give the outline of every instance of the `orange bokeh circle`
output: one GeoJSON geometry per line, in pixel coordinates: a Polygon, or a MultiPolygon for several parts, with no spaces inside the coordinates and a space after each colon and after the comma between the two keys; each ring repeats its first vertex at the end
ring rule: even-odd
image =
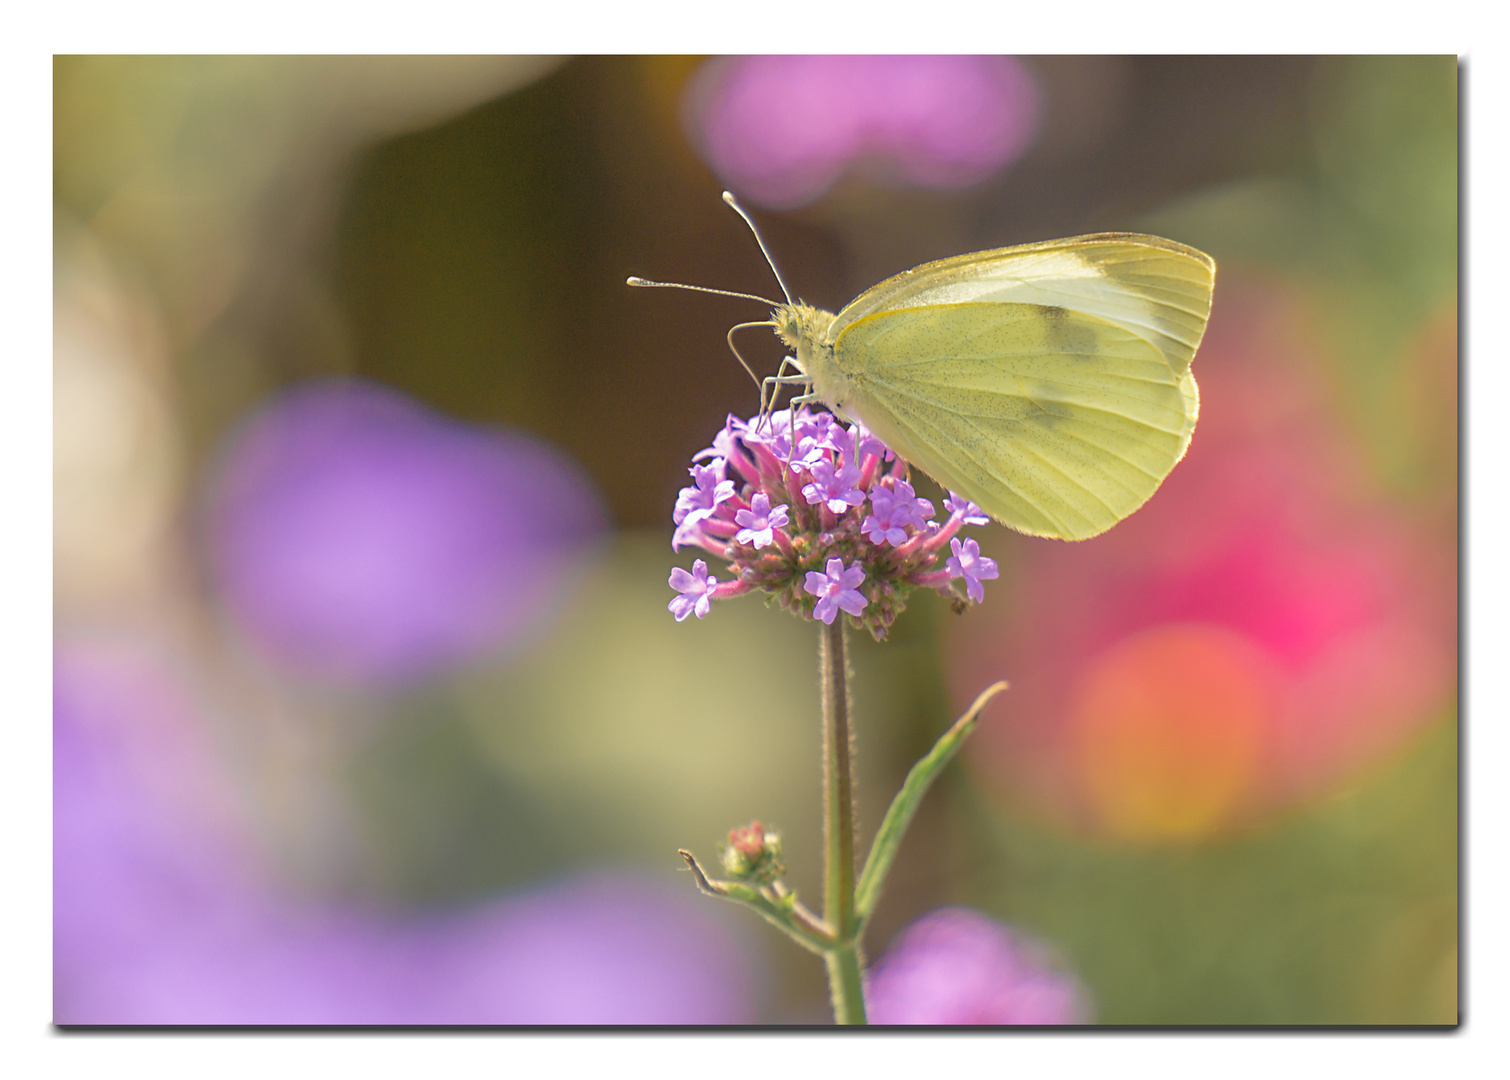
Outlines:
{"type": "Polygon", "coordinates": [[[1072,766],[1091,811],[1108,834],[1140,842],[1177,841],[1205,836],[1228,825],[1246,806],[1260,777],[1265,741],[1276,707],[1273,677],[1267,659],[1244,636],[1210,624],[1176,624],[1154,627],[1120,641],[1092,661],[1077,684],[1070,709],[1072,766]]]}

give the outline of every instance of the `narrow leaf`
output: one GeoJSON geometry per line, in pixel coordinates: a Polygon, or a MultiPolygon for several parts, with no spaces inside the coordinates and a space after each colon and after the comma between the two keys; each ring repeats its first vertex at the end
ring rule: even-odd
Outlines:
{"type": "Polygon", "coordinates": [[[900,847],[903,836],[925,794],[935,779],[953,757],[967,736],[974,730],[983,707],[998,693],[1009,687],[1003,680],[989,687],[978,696],[968,710],[940,737],[928,753],[913,766],[883,819],[856,887],[856,912],[862,925],[869,916],[879,896],[882,885],[900,847]]]}

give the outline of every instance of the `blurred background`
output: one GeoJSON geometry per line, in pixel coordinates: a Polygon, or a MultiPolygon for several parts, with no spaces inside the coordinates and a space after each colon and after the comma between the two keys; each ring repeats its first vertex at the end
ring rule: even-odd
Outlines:
{"type": "MultiPolygon", "coordinates": [[[[1458,1019],[1458,89],[1455,57],[597,57],[583,58],[57,58],[54,70],[54,1018],[61,1023],[826,1023],[822,965],[752,917],[697,895],[675,849],[713,859],[727,829],[757,818],[783,831],[793,886],[820,903],[820,764],[814,628],[748,597],[681,625],[667,613],[672,506],[692,455],[757,397],[722,341],[728,326],[766,314],[746,300],[626,289],[626,274],[768,294],[777,288],[746,228],[718,197],[728,187],[754,211],[794,293],[832,310],[890,274],[955,253],[1095,231],[1149,231],[1205,249],[1219,264],[1212,322],[1195,364],[1204,401],[1190,453],[1148,505],[1104,537],[1073,545],[977,529],[1002,571],[982,606],[957,617],[933,594],[917,595],[885,646],[853,638],[863,845],[909,766],[981,688],[1000,677],[1013,683],[922,809],[867,936],[876,959],[946,904],[1011,934],[1076,988],[1078,1017],[1114,1024],[1440,1024],[1458,1019]]],[[[741,345],[760,370],[775,371],[780,344],[751,332],[741,345]]]]}

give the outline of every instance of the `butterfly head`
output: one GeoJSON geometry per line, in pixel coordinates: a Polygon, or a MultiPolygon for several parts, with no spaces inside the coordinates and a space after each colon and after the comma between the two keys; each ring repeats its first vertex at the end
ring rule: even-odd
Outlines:
{"type": "Polygon", "coordinates": [[[789,305],[777,305],[773,311],[772,320],[776,333],[787,346],[801,355],[822,340],[836,317],[831,313],[799,302],[789,305]]]}

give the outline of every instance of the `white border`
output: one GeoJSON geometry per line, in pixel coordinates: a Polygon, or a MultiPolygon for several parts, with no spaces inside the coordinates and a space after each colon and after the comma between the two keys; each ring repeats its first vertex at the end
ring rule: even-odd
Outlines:
{"type": "Polygon", "coordinates": [[[1510,716],[1504,685],[1510,500],[1501,405],[1510,401],[1510,356],[1496,318],[1504,290],[1504,171],[1506,55],[1487,4],[1437,2],[1406,13],[1344,3],[1081,3],[933,6],[893,3],[765,3],[715,11],[705,0],[654,4],[486,5],[454,2],[340,4],[279,1],[239,5],[107,2],[31,5],[9,15],[2,78],[5,248],[0,280],[5,326],[0,426],[0,506],[4,506],[0,726],[0,821],[4,822],[5,939],[0,955],[0,1057],[16,1075],[98,1076],[150,1067],[154,1076],[380,1075],[536,1075],[584,1066],[622,1075],[708,1070],[737,1075],[907,1075],[979,1067],[986,1076],[1134,1075],[1250,1077],[1488,1075],[1487,1061],[1509,1061],[1505,866],[1510,716]],[[674,1036],[58,1036],[50,1032],[50,835],[39,823],[50,820],[50,364],[51,53],[56,52],[451,52],[956,51],[1015,52],[1435,52],[1464,54],[1465,178],[1464,284],[1466,387],[1465,669],[1467,673],[1465,1029],[1455,1035],[1383,1034],[1304,1035],[890,1036],[845,1040],[813,1035],[714,1037],[674,1036]]]}

